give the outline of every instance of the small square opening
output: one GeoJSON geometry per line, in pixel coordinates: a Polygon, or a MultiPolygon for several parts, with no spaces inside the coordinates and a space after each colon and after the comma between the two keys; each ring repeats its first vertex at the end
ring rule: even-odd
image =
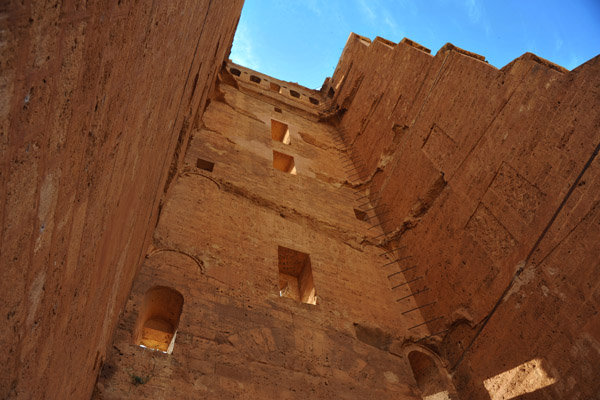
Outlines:
{"type": "Polygon", "coordinates": [[[290,135],[288,125],[279,121],[271,119],[271,128],[272,140],[276,140],[285,144],[290,144],[290,135]]]}
{"type": "Polygon", "coordinates": [[[356,209],[354,209],[354,211],[356,218],[363,221],[367,220],[367,213],[363,211],[356,209]]]}
{"type": "Polygon", "coordinates": [[[279,292],[281,297],[288,297],[300,302],[316,305],[317,300],[309,254],[280,246],[278,246],[279,287],[279,292]]]}
{"type": "Polygon", "coordinates": [[[281,171],[295,175],[296,175],[296,170],[294,161],[294,157],[279,152],[274,150],[273,151],[273,167],[281,171]]]}
{"type": "Polygon", "coordinates": [[[250,81],[254,82],[255,83],[260,84],[261,82],[261,78],[257,77],[258,76],[251,75],[250,77],[250,81]]]}
{"type": "Polygon", "coordinates": [[[198,158],[197,160],[196,167],[207,171],[212,172],[214,167],[214,163],[209,161],[198,158]]]}
{"type": "Polygon", "coordinates": [[[282,113],[282,110],[280,108],[276,107],[274,107],[274,111],[278,113],[282,113]]]}
{"type": "Polygon", "coordinates": [[[319,105],[319,101],[316,99],[312,97],[309,97],[310,104],[311,103],[315,105],[319,105]]]}
{"type": "Polygon", "coordinates": [[[290,90],[290,94],[291,96],[296,98],[300,98],[300,93],[296,91],[292,90],[290,90]]]}

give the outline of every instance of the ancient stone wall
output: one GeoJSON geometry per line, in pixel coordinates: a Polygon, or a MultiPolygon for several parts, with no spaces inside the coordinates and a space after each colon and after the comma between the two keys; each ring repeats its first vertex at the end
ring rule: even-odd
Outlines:
{"type": "MultiPolygon", "coordinates": [[[[333,78],[327,81],[324,91],[335,97],[331,109],[323,116],[336,124],[353,153],[360,174],[353,185],[367,189],[383,214],[380,219],[385,232],[381,244],[391,248],[407,246],[429,290],[415,296],[419,305],[436,303],[421,310],[431,332],[441,332],[428,342],[448,363],[459,391],[466,398],[504,398],[527,388],[529,398],[592,398],[600,389],[589,373],[599,369],[600,332],[597,315],[600,300],[597,274],[600,257],[598,227],[600,191],[597,156],[600,142],[599,85],[600,58],[596,57],[571,72],[528,53],[499,70],[483,61],[482,57],[447,44],[434,56],[421,46],[407,40],[395,45],[379,38],[373,41],[351,34],[333,78]],[[521,376],[512,369],[525,365],[521,376]],[[498,375],[512,370],[510,378],[498,375]],[[536,382],[535,374],[547,376],[536,382]]],[[[413,284],[413,293],[422,287],[413,284]]]]}
{"type": "Polygon", "coordinates": [[[0,397],[76,399],[89,397],[140,262],[151,239],[168,176],[174,175],[196,114],[202,109],[218,70],[228,53],[243,1],[191,1],[137,2],[125,0],[96,2],[71,0],[48,2],[26,0],[2,2],[0,12],[0,263],[2,271],[0,313],[5,320],[0,329],[0,397]]]}
{"type": "MultiPolygon", "coordinates": [[[[418,311],[402,315],[407,306],[396,303],[381,265],[383,258],[371,239],[382,231],[369,230],[370,224],[357,218],[354,212],[356,193],[346,184],[347,174],[342,165],[336,134],[327,123],[318,122],[319,106],[309,99],[324,100],[318,93],[231,64],[222,73],[219,87],[193,133],[183,168],[166,203],[145,262],[136,281],[114,341],[114,349],[105,364],[94,398],[200,397],[213,399],[314,398],[354,399],[359,398],[420,398],[406,354],[405,342],[429,333],[425,329],[408,330],[424,321],[418,311]],[[139,346],[134,335],[143,323],[145,294],[155,286],[170,287],[182,294],[185,300],[171,355],[139,346]],[[278,273],[297,274],[301,287],[307,279],[293,269],[306,262],[309,257],[317,304],[308,304],[288,297],[287,278],[278,273]],[[274,151],[293,157],[295,170],[277,170],[274,166],[274,151]],[[288,126],[289,142],[273,136],[272,126],[279,132],[283,123],[288,126]],[[272,88],[271,84],[298,91],[299,98],[272,88]]],[[[298,296],[304,301],[310,303],[310,296],[298,296]]]]}
{"type": "Polygon", "coordinates": [[[243,1],[65,2],[14,1],[0,6],[0,253],[2,270],[0,310],[7,320],[0,330],[1,356],[0,398],[88,398],[100,373],[93,398],[307,398],[414,398],[440,392],[455,396],[445,366],[463,398],[593,398],[600,390],[594,371],[600,370],[599,282],[600,160],[600,58],[596,57],[571,72],[528,53],[498,71],[478,55],[447,44],[435,54],[406,38],[400,43],[351,35],[336,70],[319,93],[230,63],[222,70],[243,1]],[[148,349],[158,343],[167,353],[148,349]]]}

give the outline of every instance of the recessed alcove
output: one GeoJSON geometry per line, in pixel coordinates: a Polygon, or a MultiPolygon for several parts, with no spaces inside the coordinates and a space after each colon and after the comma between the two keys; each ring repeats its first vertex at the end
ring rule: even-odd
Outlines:
{"type": "Polygon", "coordinates": [[[290,94],[291,96],[296,98],[300,98],[300,93],[296,91],[292,90],[290,90],[290,94]]]}
{"type": "Polygon", "coordinates": [[[250,77],[250,81],[255,83],[260,84],[261,82],[261,78],[254,75],[251,75],[250,77]]]}
{"type": "Polygon", "coordinates": [[[413,373],[417,385],[421,392],[423,400],[450,400],[449,393],[447,384],[438,367],[434,359],[429,355],[421,351],[416,350],[409,352],[408,357],[409,363],[413,373]]]}
{"type": "Polygon", "coordinates": [[[356,218],[362,221],[368,220],[367,219],[368,217],[366,212],[362,211],[358,209],[354,209],[354,213],[356,218]]]}
{"type": "Polygon", "coordinates": [[[238,69],[234,68],[230,68],[230,72],[231,74],[239,77],[241,75],[241,71],[238,69]]]}
{"type": "Polygon", "coordinates": [[[271,81],[269,85],[271,90],[279,93],[281,89],[281,86],[271,81]]]}
{"type": "Polygon", "coordinates": [[[214,163],[209,161],[198,158],[196,164],[196,166],[197,168],[205,170],[209,172],[212,172],[214,167],[214,163]]]}
{"type": "Polygon", "coordinates": [[[280,246],[278,246],[279,289],[280,296],[290,298],[300,302],[316,305],[317,299],[312,272],[310,258],[308,254],[295,250],[280,246]]]}
{"type": "Polygon", "coordinates": [[[138,319],[134,335],[134,343],[143,347],[171,354],[173,350],[177,330],[184,300],[182,295],[174,289],[163,286],[156,286],[151,288],[145,293],[144,300],[138,319]]]}
{"type": "Polygon", "coordinates": [[[294,159],[292,156],[273,150],[273,167],[278,170],[295,175],[296,175],[296,169],[294,159]]]}
{"type": "Polygon", "coordinates": [[[319,105],[319,100],[316,99],[312,97],[309,97],[310,104],[311,103],[315,105],[319,105]]]}
{"type": "Polygon", "coordinates": [[[281,142],[285,144],[290,144],[290,136],[289,129],[288,125],[277,120],[271,119],[271,130],[272,140],[281,142]]]}

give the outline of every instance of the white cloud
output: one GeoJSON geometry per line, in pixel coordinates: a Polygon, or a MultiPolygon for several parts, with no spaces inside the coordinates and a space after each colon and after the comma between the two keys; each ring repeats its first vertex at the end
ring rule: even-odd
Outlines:
{"type": "Polygon", "coordinates": [[[465,0],[464,2],[469,20],[472,24],[476,24],[481,26],[484,30],[485,34],[488,39],[492,34],[492,29],[490,23],[486,17],[485,13],[484,6],[481,1],[477,0],[465,0]]]}
{"type": "Polygon", "coordinates": [[[316,15],[320,17],[322,14],[322,13],[319,2],[316,0],[308,0],[306,4],[306,5],[310,11],[311,11],[316,15]]]}
{"type": "Polygon", "coordinates": [[[477,0],[466,0],[465,3],[466,8],[467,8],[469,20],[473,23],[478,23],[481,17],[481,10],[480,5],[475,1],[477,0]]]}
{"type": "Polygon", "coordinates": [[[372,8],[370,7],[369,6],[365,0],[358,0],[358,2],[365,16],[372,22],[374,22],[376,18],[376,15],[372,8]]]}
{"type": "MultiPolygon", "coordinates": [[[[406,35],[400,27],[394,14],[390,12],[387,6],[378,0],[357,0],[358,10],[359,14],[372,25],[376,25],[382,24],[382,28],[384,25],[394,37],[402,37],[406,35]]],[[[415,13],[415,9],[414,4],[405,0],[401,0],[399,6],[404,8],[406,13],[413,14],[415,13]]],[[[385,32],[381,33],[385,36],[385,32]]]]}
{"type": "Polygon", "coordinates": [[[399,29],[398,25],[394,17],[386,10],[384,10],[383,15],[383,20],[384,24],[388,27],[394,36],[396,38],[400,38],[405,36],[405,32],[403,30],[399,29]]]}
{"type": "Polygon", "coordinates": [[[560,51],[563,45],[563,41],[560,37],[556,37],[555,42],[555,50],[556,52],[560,51]]]}
{"type": "Polygon", "coordinates": [[[260,64],[254,50],[253,44],[255,41],[247,24],[240,20],[234,39],[230,57],[233,62],[254,70],[260,70],[260,64]]]}

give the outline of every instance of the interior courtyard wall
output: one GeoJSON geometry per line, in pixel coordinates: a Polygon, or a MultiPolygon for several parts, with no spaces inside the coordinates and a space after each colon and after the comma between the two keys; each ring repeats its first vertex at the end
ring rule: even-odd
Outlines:
{"type": "Polygon", "coordinates": [[[37,1],[7,1],[0,6],[0,78],[2,95],[0,101],[0,249],[2,270],[0,310],[6,321],[1,327],[0,398],[89,398],[141,260],[151,239],[168,176],[186,142],[192,121],[203,106],[223,60],[227,57],[243,1],[198,1],[138,2],[125,0],[100,2],[67,0],[51,2],[37,1]]]}
{"type": "Polygon", "coordinates": [[[383,242],[395,247],[407,246],[432,289],[423,296],[414,296],[420,305],[437,300],[436,306],[423,309],[424,320],[444,316],[431,324],[430,331],[442,333],[429,343],[455,368],[457,388],[467,398],[487,398],[483,381],[537,358],[544,358],[544,369],[558,382],[534,393],[531,398],[578,396],[585,398],[597,393],[598,385],[589,381],[588,371],[598,368],[597,351],[600,331],[592,321],[598,310],[598,283],[589,277],[597,270],[600,251],[597,236],[598,202],[600,195],[597,170],[600,137],[598,107],[599,60],[598,56],[570,72],[528,53],[499,70],[482,61],[481,57],[446,44],[435,56],[404,42],[395,46],[351,35],[334,75],[327,84],[335,91],[334,105],[324,117],[335,122],[360,163],[362,181],[354,182],[359,188],[367,185],[390,213],[385,217],[383,242]]]}
{"type": "MultiPolygon", "coordinates": [[[[368,223],[358,220],[353,213],[354,190],[344,185],[345,175],[329,124],[318,123],[314,104],[301,98],[287,106],[287,94],[271,93],[268,83],[257,84],[241,73],[234,81],[224,69],[218,89],[193,134],[183,168],[162,213],[152,244],[134,287],[115,338],[114,347],[99,380],[95,398],[187,397],[193,394],[214,398],[421,398],[402,346],[428,332],[407,329],[423,322],[419,312],[402,315],[403,308],[395,300],[380,265],[381,251],[370,240],[375,234],[368,223]],[[135,345],[132,336],[145,291],[156,285],[172,287],[184,295],[185,303],[173,353],[169,355],[135,345]],[[306,304],[280,295],[278,272],[278,246],[309,254],[318,304],[306,304]],[[289,174],[273,168],[273,148],[294,157],[298,174],[289,174]],[[289,126],[290,145],[272,139],[270,125],[272,118],[289,126]],[[211,172],[197,167],[199,158],[215,164],[211,172]],[[143,384],[132,384],[132,376],[142,378],[143,384]]],[[[304,89],[297,89],[311,97],[316,94],[304,89]]]]}

